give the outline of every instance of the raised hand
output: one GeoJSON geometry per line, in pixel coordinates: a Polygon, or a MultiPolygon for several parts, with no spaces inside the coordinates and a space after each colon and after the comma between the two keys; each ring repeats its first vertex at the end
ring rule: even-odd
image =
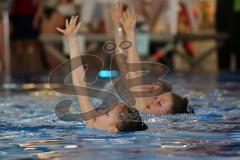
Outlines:
{"type": "Polygon", "coordinates": [[[133,10],[129,10],[129,8],[127,11],[123,12],[123,14],[121,18],[121,23],[124,29],[127,34],[133,32],[134,32],[136,24],[136,18],[137,18],[136,14],[133,10]]]}
{"type": "Polygon", "coordinates": [[[118,2],[118,3],[112,6],[110,10],[111,17],[114,24],[115,25],[116,25],[120,24],[120,20],[123,14],[123,4],[120,2],[118,2]]]}
{"type": "Polygon", "coordinates": [[[77,23],[78,17],[79,16],[72,16],[69,23],[68,19],[66,19],[65,25],[66,29],[62,29],[58,27],[57,30],[62,33],[64,34],[64,35],[67,39],[75,37],[79,30],[81,26],[81,22],[77,23]]]}

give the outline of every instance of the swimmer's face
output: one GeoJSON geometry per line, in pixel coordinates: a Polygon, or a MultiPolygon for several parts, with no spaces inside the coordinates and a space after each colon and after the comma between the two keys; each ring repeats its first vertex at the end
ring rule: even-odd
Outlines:
{"type": "Polygon", "coordinates": [[[168,114],[173,112],[174,104],[174,97],[173,93],[169,92],[164,94],[163,94],[153,98],[149,98],[148,101],[148,105],[145,111],[149,113],[156,114],[168,114]]]}
{"type": "Polygon", "coordinates": [[[114,109],[101,116],[96,118],[96,121],[95,119],[93,126],[94,124],[94,128],[101,130],[107,130],[113,132],[118,132],[117,126],[119,125],[121,121],[120,116],[121,112],[123,112],[127,107],[126,105],[122,104],[117,104],[114,108],[114,109]]]}

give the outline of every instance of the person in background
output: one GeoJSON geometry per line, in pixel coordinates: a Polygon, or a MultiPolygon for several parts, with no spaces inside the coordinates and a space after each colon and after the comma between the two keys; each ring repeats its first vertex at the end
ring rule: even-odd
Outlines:
{"type": "Polygon", "coordinates": [[[63,26],[64,24],[65,18],[70,17],[75,14],[76,14],[76,11],[73,4],[72,5],[72,0],[50,0],[52,1],[47,0],[43,0],[39,6],[36,14],[34,18],[34,20],[33,24],[35,27],[40,26],[41,35],[42,34],[47,35],[55,34],[57,33],[55,29],[58,26],[63,26]]]}
{"type": "Polygon", "coordinates": [[[10,4],[11,7],[10,12],[11,34],[11,63],[12,71],[15,72],[27,73],[28,72],[37,72],[42,70],[42,62],[38,60],[41,59],[40,45],[38,39],[38,38],[40,27],[34,28],[33,22],[34,18],[34,16],[40,3],[40,0],[12,0],[10,4]]]}
{"type": "MultiPolygon", "coordinates": [[[[233,4],[234,0],[217,0],[216,11],[216,29],[218,33],[226,33],[230,35],[231,31],[231,24],[233,20],[233,4]]],[[[231,53],[232,53],[231,39],[229,38],[223,42],[218,50],[218,66],[220,70],[229,70],[230,68],[231,53]]]]}
{"type": "Polygon", "coordinates": [[[231,25],[232,28],[230,34],[230,38],[232,39],[233,47],[234,51],[233,52],[235,60],[235,65],[236,63],[235,69],[236,71],[240,71],[240,0],[234,0],[233,9],[233,21],[231,25]]]}
{"type": "Polygon", "coordinates": [[[225,33],[229,35],[229,37],[221,44],[219,49],[218,52],[218,66],[220,70],[225,70],[230,71],[231,69],[231,64],[233,63],[231,60],[231,56],[234,55],[236,67],[236,70],[240,70],[240,43],[239,45],[240,37],[240,30],[239,32],[240,24],[240,0],[218,0],[216,5],[217,9],[216,14],[216,30],[220,33],[225,33]]]}
{"type": "Polygon", "coordinates": [[[34,16],[38,7],[40,1],[38,0],[12,0],[11,2],[11,6],[10,17],[13,29],[12,33],[11,38],[15,40],[15,39],[28,38],[35,38],[38,36],[39,32],[39,28],[34,28],[33,26],[33,22],[34,16]]]}
{"type": "MultiPolygon", "coordinates": [[[[56,27],[63,27],[65,23],[65,18],[70,17],[75,14],[76,14],[76,11],[72,2],[72,0],[42,0],[40,5],[39,6],[36,14],[34,18],[33,24],[35,27],[40,26],[40,34],[45,36],[49,36],[58,34],[57,30],[56,32],[56,27]]],[[[52,69],[59,65],[59,64],[63,63],[62,56],[59,58],[56,54],[52,54],[52,51],[47,49],[44,45],[42,48],[43,52],[43,60],[46,69],[52,69]]],[[[59,50],[60,50],[62,46],[58,44],[47,44],[54,49],[59,50]]]]}
{"type": "MultiPolygon", "coordinates": [[[[186,4],[182,2],[180,2],[179,6],[180,10],[179,8],[178,25],[179,34],[189,34],[193,32],[194,31],[190,18],[186,4]]],[[[194,57],[195,55],[194,45],[192,41],[188,40],[186,40],[182,42],[183,48],[185,51],[189,56],[190,57],[194,57]]],[[[195,19],[197,19],[199,17],[199,13],[196,7],[192,7],[192,14],[193,14],[195,19]]]]}
{"type": "MultiPolygon", "coordinates": [[[[2,73],[3,67],[3,56],[4,50],[3,35],[3,24],[2,15],[0,18],[0,75],[2,73]]],[[[2,14],[3,10],[3,4],[2,3],[4,2],[0,2],[0,11],[2,14]]]]}
{"type": "MultiPolygon", "coordinates": [[[[0,73],[2,73],[3,67],[3,54],[4,50],[3,45],[4,47],[3,40],[3,36],[0,36],[0,73]]],[[[3,35],[3,21],[1,16],[0,19],[0,35],[3,35]]],[[[2,14],[3,10],[3,4],[1,3],[3,3],[1,0],[0,5],[0,11],[2,14]]]]}
{"type": "Polygon", "coordinates": [[[0,19],[0,73],[2,73],[3,69],[3,60],[4,56],[3,58],[4,48],[4,42],[3,37],[4,39],[3,34],[3,22],[1,17],[0,19]]]}

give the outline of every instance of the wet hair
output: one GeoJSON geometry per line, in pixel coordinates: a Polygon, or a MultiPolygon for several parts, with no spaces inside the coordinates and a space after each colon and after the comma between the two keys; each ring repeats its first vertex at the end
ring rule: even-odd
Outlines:
{"type": "Polygon", "coordinates": [[[148,129],[147,125],[143,122],[142,121],[141,117],[138,111],[134,108],[130,107],[126,107],[126,109],[122,112],[120,113],[120,117],[121,121],[119,125],[117,127],[119,132],[120,132],[143,131],[148,129]]]}
{"type": "Polygon", "coordinates": [[[172,93],[174,105],[174,109],[173,114],[182,113],[189,113],[188,110],[188,101],[187,97],[184,98],[174,93],[172,93]]]}

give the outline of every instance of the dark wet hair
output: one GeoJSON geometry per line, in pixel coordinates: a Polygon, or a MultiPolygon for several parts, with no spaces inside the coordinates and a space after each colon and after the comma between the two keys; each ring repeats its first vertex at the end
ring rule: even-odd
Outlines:
{"type": "Polygon", "coordinates": [[[172,93],[173,97],[174,105],[175,105],[174,107],[173,114],[182,113],[189,113],[188,110],[188,101],[187,97],[184,97],[184,98],[174,93],[172,93]]]}
{"type": "Polygon", "coordinates": [[[119,132],[120,132],[143,131],[148,129],[147,125],[143,122],[142,121],[141,117],[138,111],[134,108],[130,107],[126,107],[126,109],[122,112],[120,113],[120,117],[121,121],[119,125],[117,127],[119,132]]]}

